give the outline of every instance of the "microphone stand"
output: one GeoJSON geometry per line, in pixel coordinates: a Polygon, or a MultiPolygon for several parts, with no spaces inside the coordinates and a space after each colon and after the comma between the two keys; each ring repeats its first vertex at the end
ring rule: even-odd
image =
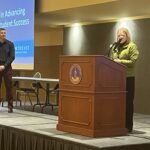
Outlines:
{"type": "Polygon", "coordinates": [[[116,43],[116,42],[110,45],[108,50],[106,54],[107,57],[111,56],[110,55],[110,53],[112,49],[116,43]]]}

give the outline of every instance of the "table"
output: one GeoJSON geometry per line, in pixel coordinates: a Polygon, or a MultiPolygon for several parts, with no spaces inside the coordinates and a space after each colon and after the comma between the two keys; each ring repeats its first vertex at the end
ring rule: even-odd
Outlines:
{"type": "Polygon", "coordinates": [[[47,106],[52,106],[52,110],[53,110],[53,106],[55,105],[51,104],[50,103],[49,93],[50,89],[49,91],[50,87],[50,82],[54,82],[59,83],[59,79],[44,78],[39,78],[31,77],[27,77],[15,76],[11,78],[15,81],[22,81],[20,80],[25,81],[26,80],[33,81],[38,82],[36,81],[42,82],[46,82],[46,90],[45,88],[46,93],[46,97],[45,102],[44,104],[41,104],[39,100],[37,100],[37,104],[36,103],[33,107],[33,112],[35,107],[37,105],[39,105],[43,105],[41,111],[42,113],[43,111],[43,109],[47,106]]]}

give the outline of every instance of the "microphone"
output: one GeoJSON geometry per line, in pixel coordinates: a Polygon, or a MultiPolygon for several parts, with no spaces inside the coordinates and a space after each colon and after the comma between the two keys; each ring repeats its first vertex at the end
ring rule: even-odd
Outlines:
{"type": "Polygon", "coordinates": [[[109,45],[109,49],[106,53],[105,55],[108,56],[110,56],[110,52],[113,47],[113,51],[114,50],[119,46],[122,39],[120,39],[116,42],[114,42],[114,43],[109,45]]]}
{"type": "Polygon", "coordinates": [[[114,50],[119,46],[121,41],[123,40],[121,39],[120,38],[117,42],[113,43],[112,48],[114,46],[113,50],[114,48],[114,50]]]}
{"type": "Polygon", "coordinates": [[[116,43],[121,44],[119,43],[123,40],[121,39],[119,39],[116,43]]]}

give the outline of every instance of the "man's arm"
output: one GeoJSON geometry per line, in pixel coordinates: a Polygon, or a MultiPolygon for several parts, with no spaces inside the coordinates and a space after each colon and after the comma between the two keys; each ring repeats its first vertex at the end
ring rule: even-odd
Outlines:
{"type": "Polygon", "coordinates": [[[15,48],[13,43],[11,42],[9,42],[9,55],[4,65],[5,68],[8,66],[14,61],[15,57],[15,48]]]}

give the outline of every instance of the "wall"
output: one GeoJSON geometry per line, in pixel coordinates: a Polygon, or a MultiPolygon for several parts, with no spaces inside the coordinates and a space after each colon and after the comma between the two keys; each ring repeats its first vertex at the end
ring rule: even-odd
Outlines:
{"type": "Polygon", "coordinates": [[[40,29],[36,28],[35,33],[35,47],[46,46],[50,46],[63,45],[63,28],[41,28],[43,29],[39,28],[40,29]]]}
{"type": "Polygon", "coordinates": [[[37,0],[38,13],[39,12],[49,12],[59,10],[65,9],[78,7],[90,5],[99,4],[103,3],[117,1],[115,0],[81,0],[83,1],[75,0],[54,0],[56,1],[52,0],[37,0]]]}
{"type": "Polygon", "coordinates": [[[73,54],[71,53],[78,54],[104,54],[104,52],[108,50],[109,46],[113,41],[114,43],[114,37],[113,39],[114,31],[111,29],[113,29],[115,25],[113,23],[110,23],[106,24],[98,24],[83,26],[79,27],[77,26],[70,28],[72,27],[66,27],[64,31],[64,54],[73,54]]]}
{"type": "MultiPolygon", "coordinates": [[[[118,26],[118,24],[116,23],[102,23],[104,24],[99,24],[83,26],[78,30],[75,29],[75,27],[66,27],[64,30],[64,54],[68,55],[72,54],[76,55],[93,54],[105,54],[105,50],[106,52],[109,48],[109,45],[113,42],[115,41],[115,33],[118,26]],[[77,34],[72,34],[75,33],[77,34]]],[[[130,32],[131,30],[133,40],[137,45],[139,49],[140,53],[140,57],[137,63],[136,68],[136,80],[135,103],[135,112],[140,113],[146,114],[150,114],[150,108],[149,110],[150,103],[149,99],[150,95],[150,84],[149,86],[150,80],[150,68],[148,64],[150,63],[150,58],[149,60],[150,53],[149,46],[150,36],[150,32],[149,28],[150,24],[150,19],[145,19],[141,20],[135,20],[132,22],[130,21],[126,23],[130,26],[130,32]]]]}

